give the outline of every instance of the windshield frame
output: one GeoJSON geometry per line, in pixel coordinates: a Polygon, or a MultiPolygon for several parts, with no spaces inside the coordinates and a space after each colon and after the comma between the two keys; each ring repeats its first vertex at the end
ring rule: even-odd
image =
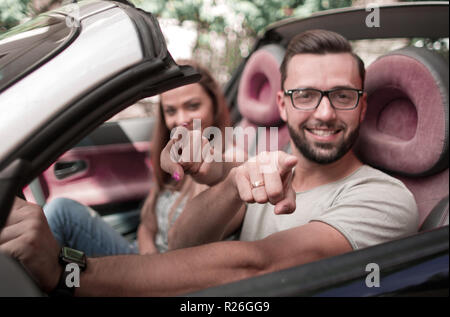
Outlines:
{"type": "Polygon", "coordinates": [[[53,13],[49,14],[42,14],[31,20],[8,31],[0,36],[0,93],[1,93],[44,64],[56,56],[71,44],[77,37],[80,33],[81,25],[67,23],[66,16],[58,13],[53,13]],[[26,34],[27,32],[30,36],[21,36],[26,34]],[[29,40],[29,43],[22,43],[29,40]],[[59,35],[59,39],[54,37],[59,35]],[[3,61],[2,58],[8,58],[3,61]],[[6,75],[6,78],[1,78],[6,75]]]}

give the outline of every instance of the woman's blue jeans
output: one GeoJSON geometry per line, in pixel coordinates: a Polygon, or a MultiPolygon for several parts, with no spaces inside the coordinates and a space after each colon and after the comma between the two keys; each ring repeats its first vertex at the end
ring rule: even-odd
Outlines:
{"type": "Polygon", "coordinates": [[[134,254],[138,253],[137,242],[131,243],[117,232],[107,223],[103,220],[99,214],[92,209],[81,204],[73,200],[64,198],[57,198],[44,206],[44,211],[51,230],[61,246],[67,246],[84,252],[88,256],[102,256],[122,254],[134,254]]]}

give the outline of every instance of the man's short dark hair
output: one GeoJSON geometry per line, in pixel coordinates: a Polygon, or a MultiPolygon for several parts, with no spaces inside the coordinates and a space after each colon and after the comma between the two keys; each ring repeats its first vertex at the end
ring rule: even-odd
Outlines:
{"type": "Polygon", "coordinates": [[[312,30],[306,31],[295,36],[289,43],[282,63],[280,67],[281,79],[281,85],[284,90],[284,85],[287,75],[287,65],[293,56],[300,54],[316,54],[339,53],[349,53],[354,57],[357,62],[359,72],[362,82],[362,89],[364,86],[365,70],[364,63],[359,56],[354,53],[349,41],[339,34],[331,31],[318,29],[316,30],[312,30]]]}

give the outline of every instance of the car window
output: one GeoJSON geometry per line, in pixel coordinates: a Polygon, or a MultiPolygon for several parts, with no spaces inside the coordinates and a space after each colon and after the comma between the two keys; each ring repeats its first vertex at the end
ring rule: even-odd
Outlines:
{"type": "Polygon", "coordinates": [[[159,96],[155,96],[142,99],[118,113],[110,119],[109,118],[108,122],[115,122],[127,119],[143,118],[148,117],[154,117],[157,112],[157,108],[159,105],[159,96]]]}
{"type": "Polygon", "coordinates": [[[43,63],[66,44],[76,33],[67,25],[64,17],[50,16],[40,16],[24,24],[12,29],[8,32],[0,36],[0,92],[5,89],[27,73],[31,71],[38,65],[43,63]]]}

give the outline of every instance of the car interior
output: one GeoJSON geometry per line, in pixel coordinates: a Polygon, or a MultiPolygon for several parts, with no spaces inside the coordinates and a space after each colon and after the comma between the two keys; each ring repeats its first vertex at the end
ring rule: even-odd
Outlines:
{"type": "MultiPolygon", "coordinates": [[[[448,224],[448,191],[449,185],[448,144],[449,140],[448,131],[449,96],[448,89],[448,62],[440,55],[425,48],[408,47],[393,51],[381,56],[373,63],[367,67],[365,89],[368,96],[368,110],[360,131],[360,135],[355,150],[359,158],[365,163],[382,170],[401,180],[412,192],[418,204],[420,215],[419,221],[421,230],[426,230],[448,224]]],[[[286,125],[282,122],[277,109],[276,100],[280,77],[279,68],[283,54],[283,47],[272,44],[261,48],[250,57],[242,74],[237,100],[243,118],[239,124],[243,126],[279,126],[278,145],[281,150],[287,145],[289,138],[286,125]]]]}
{"type": "MultiPolygon", "coordinates": [[[[448,224],[448,129],[448,75],[448,65],[442,56],[424,48],[408,47],[381,56],[367,68],[366,85],[369,106],[355,150],[363,162],[387,172],[404,182],[414,195],[420,210],[420,229],[425,230],[448,224]]],[[[74,148],[59,158],[57,162],[40,176],[40,187],[31,185],[24,190],[27,198],[43,197],[44,202],[57,197],[66,196],[91,206],[102,214],[109,223],[121,233],[133,240],[139,220],[139,208],[150,187],[151,179],[150,152],[152,119],[142,118],[104,124],[83,140],[74,148]]],[[[279,69],[284,51],[282,46],[271,44],[261,48],[250,57],[243,71],[237,96],[239,111],[242,118],[235,126],[242,127],[265,127],[266,138],[257,133],[246,148],[249,153],[256,153],[258,142],[265,141],[267,150],[275,144],[270,138],[270,127],[278,127],[278,133],[275,148],[288,150],[289,135],[286,126],[279,116],[276,100],[276,94],[280,78],[279,69]]]]}
{"type": "Polygon", "coordinates": [[[367,68],[366,90],[368,94],[368,112],[361,128],[360,138],[356,150],[362,160],[371,165],[386,171],[404,182],[414,195],[419,209],[421,231],[448,224],[448,181],[449,174],[448,155],[448,102],[449,98],[448,89],[448,64],[443,57],[424,48],[408,47],[383,55],[367,68]],[[431,215],[431,210],[447,200],[447,206],[441,209],[436,208],[431,215]],[[426,225],[422,226],[426,219],[426,225]]]}
{"type": "MultiPolygon", "coordinates": [[[[382,55],[367,68],[365,91],[369,94],[369,110],[361,129],[359,141],[355,150],[362,161],[389,173],[403,181],[414,194],[420,209],[420,224],[429,223],[425,221],[433,208],[432,219],[439,218],[445,223],[448,219],[443,208],[443,215],[437,216],[436,206],[445,205],[448,194],[448,61],[440,55],[425,48],[408,47],[382,55]]],[[[153,117],[105,123],[63,155],[24,190],[25,197],[42,205],[54,198],[63,196],[77,200],[96,209],[123,234],[130,234],[129,229],[121,229],[119,223],[126,218],[136,224],[137,211],[148,192],[151,182],[150,149],[153,117]]],[[[226,88],[235,120],[235,127],[265,127],[266,138],[258,134],[246,145],[248,153],[256,153],[256,149],[264,145],[269,149],[288,149],[289,134],[286,126],[280,118],[276,104],[276,94],[280,79],[279,67],[283,57],[287,40],[294,35],[295,25],[286,24],[267,30],[269,34],[275,30],[287,38],[282,41],[276,40],[269,44],[267,39],[260,40],[261,45],[243,62],[237,80],[232,80],[237,87],[234,94],[229,94],[230,86],[226,88]],[[278,127],[278,141],[270,140],[270,127],[278,127]]],[[[346,16],[342,13],[339,19],[356,19],[357,14],[346,16]]],[[[316,20],[306,21],[310,24],[320,24],[321,17],[318,13],[316,20]]],[[[347,37],[365,37],[346,30],[347,37]]]]}
{"type": "MultiPolygon", "coordinates": [[[[387,267],[394,267],[393,262],[415,251],[425,256],[430,248],[445,249],[448,243],[440,244],[438,236],[444,237],[448,235],[449,211],[449,167],[448,163],[449,121],[449,77],[448,54],[440,54],[431,47],[416,47],[411,40],[408,46],[379,55],[374,62],[366,64],[366,77],[365,90],[368,95],[368,108],[354,151],[362,161],[387,173],[404,182],[415,198],[419,208],[419,220],[418,233],[414,239],[401,239],[348,254],[282,271],[189,294],[195,296],[347,296],[374,294],[361,287],[363,274],[352,272],[350,267],[366,263],[380,255],[379,263],[384,262],[387,267]],[[431,232],[429,243],[424,242],[425,236],[419,233],[431,232]],[[339,291],[323,292],[333,284],[339,291]],[[346,277],[339,282],[336,273],[346,277]],[[344,285],[354,278],[355,284],[344,285]]],[[[298,32],[304,29],[326,26],[353,40],[368,38],[412,38],[414,33],[435,40],[441,36],[435,34],[443,21],[436,14],[428,16],[431,11],[424,10],[416,25],[407,29],[396,26],[382,30],[345,30],[345,21],[357,21],[360,17],[355,11],[342,14],[331,22],[319,14],[298,24],[293,21],[273,26],[267,32],[240,70],[239,86],[231,84],[227,87],[229,92],[236,91],[237,97],[230,100],[236,103],[242,117],[239,126],[277,126],[279,130],[278,148],[286,148],[288,138],[287,129],[278,114],[275,99],[280,77],[278,70],[286,43],[298,32]],[[434,26],[431,21],[433,17],[437,20],[434,26]]],[[[393,14],[385,20],[389,24],[403,19],[407,22],[409,13],[390,10],[382,16],[393,14]]],[[[440,272],[428,280],[439,280],[440,272]]],[[[389,287],[385,287],[384,293],[389,295],[389,287]]],[[[253,140],[253,147],[259,141],[253,140]]],[[[414,292],[412,288],[404,292],[414,292]]]]}
{"type": "MultiPolygon", "coordinates": [[[[368,95],[368,109],[354,151],[363,162],[386,172],[404,182],[416,199],[420,215],[418,232],[425,233],[446,226],[448,236],[449,210],[449,70],[448,58],[429,49],[411,45],[382,55],[366,67],[365,91],[368,95]]],[[[72,198],[94,208],[119,232],[132,241],[136,236],[136,230],[139,223],[139,209],[148,193],[152,179],[150,160],[151,133],[154,123],[154,118],[141,118],[103,124],[62,156],[24,189],[26,199],[42,205],[56,197],[72,198]]],[[[266,127],[264,139],[258,133],[246,146],[246,151],[254,154],[258,147],[273,148],[275,142],[277,148],[289,151],[289,136],[287,127],[280,117],[276,103],[276,95],[281,77],[279,69],[288,39],[302,28],[312,28],[325,18],[318,14],[318,20],[307,21],[300,27],[294,24],[276,25],[267,32],[267,37],[258,42],[253,52],[240,66],[233,77],[234,83],[224,87],[238,127],[266,127]],[[270,127],[278,127],[278,140],[270,139],[270,127]]],[[[312,277],[319,267],[342,270],[356,260],[345,254],[335,267],[328,261],[303,266],[303,271],[286,270],[280,275],[271,275],[254,279],[248,284],[232,284],[195,293],[192,296],[278,296],[298,294],[313,295],[330,285],[338,285],[343,280],[321,281],[317,275],[314,287],[308,289],[308,275],[312,277]],[[302,294],[297,285],[302,277],[303,290],[302,294]],[[272,290],[286,287],[281,293],[272,290]]],[[[421,235],[416,242],[388,243],[384,248],[358,251],[362,262],[369,256],[382,258],[387,250],[400,255],[404,248],[410,250],[417,244],[430,249],[434,243],[421,235]]],[[[21,291],[21,285],[27,285],[31,282],[24,277],[23,281],[12,281],[19,296],[33,296],[41,294],[36,287],[25,287],[27,294],[21,291]]],[[[361,272],[352,271],[342,275],[349,280],[361,277],[361,272]]],[[[343,15],[328,26],[332,30],[339,19],[351,21],[356,17],[343,15]]],[[[353,30],[346,30],[343,34],[352,39],[362,37],[353,30]]],[[[8,258],[5,263],[15,271],[17,263],[8,258]]],[[[0,280],[8,279],[8,274],[0,269],[0,280]]],[[[391,37],[380,32],[369,37],[391,37]]],[[[421,265],[415,260],[411,260],[414,265],[421,265]]],[[[400,37],[405,36],[404,32],[398,32],[400,37]]],[[[425,29],[421,35],[429,35],[425,29]]],[[[446,233],[438,232],[439,238],[446,233]]]]}

